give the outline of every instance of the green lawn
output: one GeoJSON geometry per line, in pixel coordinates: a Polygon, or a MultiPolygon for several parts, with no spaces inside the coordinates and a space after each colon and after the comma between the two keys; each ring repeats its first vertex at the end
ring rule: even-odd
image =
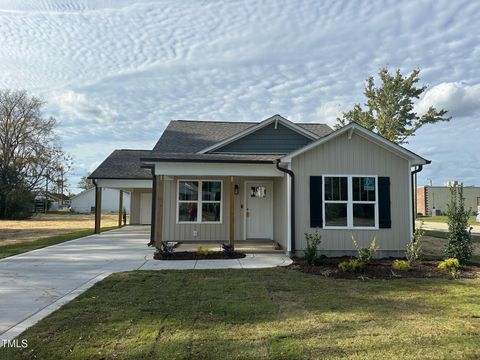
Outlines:
{"type": "MultiPolygon", "coordinates": [[[[12,244],[0,246],[0,259],[19,254],[60,243],[94,234],[94,229],[87,229],[89,230],[84,230],[66,233],[64,234],[47,237],[32,241],[28,242],[21,242],[17,244],[12,244]]],[[[103,227],[101,231],[106,231],[111,230],[117,228],[115,225],[111,227],[103,227]]]]}
{"type": "MultiPolygon", "coordinates": [[[[419,217],[416,219],[417,221],[432,222],[436,222],[447,223],[447,220],[448,222],[447,216],[436,216],[432,217],[419,217]]],[[[480,224],[476,222],[476,216],[470,216],[469,220],[469,224],[472,225],[480,225],[480,224]]]]}
{"type": "MultiPolygon", "coordinates": [[[[432,230],[424,230],[424,235],[426,236],[430,236],[438,238],[447,239],[449,234],[448,232],[432,230]]],[[[472,234],[472,241],[475,243],[480,243],[480,236],[472,234]]]]}
{"type": "Polygon", "coordinates": [[[335,280],[281,268],[260,270],[137,271],[112,275],[17,337],[28,340],[28,349],[0,349],[0,359],[258,359],[443,359],[480,358],[480,280],[404,279],[387,281],[335,280]]]}

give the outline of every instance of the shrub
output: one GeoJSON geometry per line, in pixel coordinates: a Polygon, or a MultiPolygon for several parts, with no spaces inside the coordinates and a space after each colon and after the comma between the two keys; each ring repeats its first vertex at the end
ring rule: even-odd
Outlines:
{"type": "Polygon", "coordinates": [[[447,258],[456,258],[461,263],[463,263],[472,257],[473,247],[471,233],[471,228],[468,222],[470,211],[465,209],[465,199],[463,196],[463,185],[458,186],[451,186],[450,189],[451,197],[450,202],[447,206],[448,225],[449,229],[448,241],[445,250],[445,254],[447,258]]]}
{"type": "Polygon", "coordinates": [[[206,247],[202,246],[198,246],[196,250],[197,254],[203,256],[208,256],[211,252],[211,250],[206,247]]]}
{"type": "Polygon", "coordinates": [[[423,221],[421,226],[415,230],[413,237],[407,245],[406,250],[406,257],[409,263],[412,264],[421,259],[422,255],[423,252],[421,243],[423,238],[424,233],[423,226],[423,221]]]}
{"type": "Polygon", "coordinates": [[[364,268],[365,264],[361,261],[358,259],[350,259],[347,261],[343,261],[339,263],[338,267],[340,271],[345,272],[358,272],[362,270],[364,268]]]}
{"type": "Polygon", "coordinates": [[[319,263],[320,261],[320,257],[318,253],[318,247],[320,246],[321,240],[321,235],[319,235],[318,231],[313,232],[315,233],[305,233],[305,236],[307,244],[306,248],[304,251],[304,256],[307,263],[311,265],[315,265],[319,263]]]}
{"type": "Polygon", "coordinates": [[[448,271],[452,276],[453,277],[457,277],[460,272],[460,263],[458,259],[454,258],[447,258],[438,265],[438,268],[442,270],[448,271]]]}
{"type": "Polygon", "coordinates": [[[235,252],[234,247],[228,244],[222,244],[222,251],[229,257],[231,257],[235,255],[235,252]]]}
{"type": "Polygon", "coordinates": [[[353,243],[357,250],[358,255],[357,256],[358,260],[362,262],[365,265],[370,264],[373,259],[374,254],[378,251],[379,247],[376,243],[376,237],[374,237],[372,241],[368,247],[360,248],[354,236],[352,234],[352,239],[353,243]]]}
{"type": "Polygon", "coordinates": [[[154,255],[155,260],[156,259],[160,259],[171,256],[174,252],[174,247],[175,249],[176,244],[173,242],[162,241],[159,248],[157,248],[157,250],[154,255]]]}
{"type": "Polygon", "coordinates": [[[392,265],[393,269],[401,271],[410,271],[412,267],[409,261],[395,259],[392,265]]]}

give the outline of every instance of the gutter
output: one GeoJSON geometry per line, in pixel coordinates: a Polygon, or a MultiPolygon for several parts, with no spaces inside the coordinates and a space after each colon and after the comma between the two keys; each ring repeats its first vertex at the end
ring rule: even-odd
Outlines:
{"type": "Polygon", "coordinates": [[[153,246],[155,241],[155,234],[156,226],[155,222],[156,218],[156,200],[157,196],[156,192],[157,188],[157,179],[155,175],[155,167],[153,166],[145,166],[145,168],[150,168],[152,175],[152,199],[151,220],[150,242],[146,245],[149,247],[153,246]]]}
{"type": "Polygon", "coordinates": [[[295,175],[293,171],[289,169],[280,167],[280,159],[276,159],[276,168],[280,171],[285,173],[289,175],[291,180],[290,185],[290,224],[291,224],[290,228],[291,232],[290,236],[291,240],[291,253],[295,253],[295,175]]]}
{"type": "MultiPolygon", "coordinates": [[[[411,171],[411,185],[412,191],[411,195],[412,201],[412,228],[414,234],[415,232],[415,223],[416,215],[415,211],[416,207],[416,187],[414,187],[416,182],[415,180],[416,178],[416,174],[422,171],[423,169],[423,165],[418,165],[415,170],[411,171]]],[[[429,161],[426,163],[428,164],[431,162],[429,161]]]]}

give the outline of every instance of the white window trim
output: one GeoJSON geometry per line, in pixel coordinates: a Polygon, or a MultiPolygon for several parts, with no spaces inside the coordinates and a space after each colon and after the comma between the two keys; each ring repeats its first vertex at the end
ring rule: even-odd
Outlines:
{"type": "Polygon", "coordinates": [[[326,175],[322,175],[322,193],[323,229],[331,230],[379,230],[378,193],[378,175],[357,175],[335,174],[328,174],[326,175]],[[353,201],[353,196],[352,177],[371,177],[375,178],[375,201],[353,201]],[[339,200],[325,200],[325,189],[324,182],[326,177],[347,177],[347,187],[348,199],[347,201],[339,200]],[[326,217],[325,206],[326,202],[331,203],[347,203],[347,226],[330,226],[326,225],[326,217]],[[375,227],[367,227],[363,226],[361,227],[353,225],[353,204],[357,203],[368,204],[374,204],[375,227]]]}
{"type": "Polygon", "coordinates": [[[176,224],[212,224],[221,225],[223,222],[223,207],[224,203],[223,184],[223,180],[219,179],[177,179],[176,200],[176,224]],[[180,182],[198,182],[199,186],[198,197],[196,201],[183,201],[179,200],[179,186],[180,182]],[[221,186],[220,190],[221,196],[220,201],[202,201],[202,186],[203,182],[220,182],[221,186]],[[184,202],[197,202],[197,221],[179,221],[179,205],[184,202]],[[220,221],[202,221],[202,203],[220,203],[220,221]]]}

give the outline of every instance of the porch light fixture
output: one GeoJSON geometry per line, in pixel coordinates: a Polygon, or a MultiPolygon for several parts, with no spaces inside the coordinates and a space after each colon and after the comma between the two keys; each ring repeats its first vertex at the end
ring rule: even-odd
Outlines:
{"type": "Polygon", "coordinates": [[[234,186],[234,194],[237,195],[239,194],[239,186],[240,185],[236,184],[234,186]]]}

